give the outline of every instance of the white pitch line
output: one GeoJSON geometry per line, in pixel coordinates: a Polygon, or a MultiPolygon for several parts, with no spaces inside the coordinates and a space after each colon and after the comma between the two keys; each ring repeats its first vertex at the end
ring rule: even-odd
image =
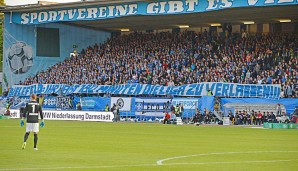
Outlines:
{"type": "MultiPolygon", "coordinates": [[[[140,164],[138,165],[131,165],[105,166],[90,166],[72,167],[61,167],[43,168],[0,168],[0,171],[22,170],[56,170],[73,169],[93,169],[108,168],[112,168],[121,167],[121,168],[126,167],[130,167],[149,166],[159,166],[161,165],[153,164],[140,164]]],[[[286,162],[297,161],[298,159],[293,159],[295,160],[271,160],[255,161],[229,162],[209,162],[191,163],[175,163],[163,164],[163,166],[184,165],[201,165],[220,164],[238,164],[247,163],[265,163],[282,162],[286,162]]]]}
{"type": "Polygon", "coordinates": [[[213,153],[199,154],[184,156],[178,156],[164,159],[160,160],[155,164],[145,164],[125,165],[121,165],[101,166],[83,166],[63,167],[54,167],[34,168],[0,168],[0,171],[22,170],[56,170],[77,169],[91,169],[112,168],[116,168],[120,167],[121,168],[126,167],[130,167],[151,166],[155,166],[153,167],[161,166],[182,165],[192,165],[221,164],[227,164],[256,163],[265,163],[282,162],[286,162],[297,161],[298,159],[288,160],[273,160],[253,161],[249,161],[229,162],[208,162],[190,163],[186,162],[182,163],[173,163],[163,164],[164,161],[166,161],[174,159],[191,157],[202,156],[215,155],[234,154],[238,154],[259,153],[298,153],[298,151],[253,151],[251,152],[231,152],[213,153]]]}
{"type": "Polygon", "coordinates": [[[119,165],[103,166],[82,166],[66,167],[53,167],[37,168],[0,168],[0,171],[4,171],[19,170],[56,170],[73,169],[92,169],[109,168],[126,167],[131,167],[148,166],[158,166],[155,164],[140,164],[136,165],[119,165]]]}
{"type": "Polygon", "coordinates": [[[236,164],[251,163],[266,163],[281,162],[289,162],[298,160],[298,159],[295,159],[291,160],[270,160],[254,161],[247,161],[231,162],[208,162],[192,163],[175,163],[163,164],[163,166],[174,165],[192,165],[190,164],[196,165],[217,164],[236,164]]]}
{"type": "Polygon", "coordinates": [[[160,160],[159,160],[155,163],[158,165],[163,165],[163,162],[166,161],[176,159],[192,157],[205,156],[213,155],[217,155],[234,154],[241,154],[258,153],[298,153],[298,151],[253,151],[249,152],[229,152],[213,153],[198,154],[182,156],[178,156],[167,158],[160,160]]]}

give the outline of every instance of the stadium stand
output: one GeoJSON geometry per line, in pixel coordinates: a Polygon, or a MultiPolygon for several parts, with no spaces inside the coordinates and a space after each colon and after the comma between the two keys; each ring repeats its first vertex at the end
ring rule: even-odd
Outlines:
{"type": "Polygon", "coordinates": [[[22,85],[28,85],[37,83],[42,84],[87,84],[110,85],[130,83],[151,84],[164,85],[171,86],[203,82],[225,82],[249,84],[282,84],[282,90],[281,97],[298,97],[298,78],[297,67],[298,61],[295,55],[298,46],[296,34],[283,33],[277,34],[270,33],[266,34],[251,34],[245,33],[245,36],[238,34],[227,36],[218,35],[216,32],[209,32],[197,33],[190,31],[186,31],[178,33],[163,32],[159,33],[141,33],[135,32],[128,35],[116,36],[111,38],[103,44],[98,44],[82,49],[81,53],[76,56],[72,56],[64,61],[53,66],[44,71],[42,71],[20,83],[22,85]]]}

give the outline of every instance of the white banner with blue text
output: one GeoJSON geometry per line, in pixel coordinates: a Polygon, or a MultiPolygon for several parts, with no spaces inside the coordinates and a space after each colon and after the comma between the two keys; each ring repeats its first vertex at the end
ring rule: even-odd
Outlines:
{"type": "Polygon", "coordinates": [[[57,93],[61,88],[62,93],[66,95],[76,93],[98,94],[103,93],[123,95],[165,95],[188,96],[193,96],[195,97],[206,96],[208,89],[212,91],[214,96],[221,97],[254,97],[275,98],[279,98],[280,94],[281,86],[278,84],[238,84],[232,83],[210,82],[202,82],[204,83],[189,84],[178,86],[163,86],[159,85],[139,84],[134,84],[108,85],[95,85],[91,84],[75,85],[53,84],[44,84],[22,85],[15,85],[11,87],[8,96],[29,96],[34,93],[35,94],[48,94],[57,93]]]}
{"type": "Polygon", "coordinates": [[[86,6],[82,6],[71,8],[45,9],[41,9],[36,11],[24,12],[16,12],[10,13],[10,17],[13,23],[21,24],[25,25],[36,24],[40,24],[52,22],[70,21],[91,20],[96,20],[129,16],[140,15],[155,15],[178,14],[194,13],[203,12],[233,8],[256,7],[265,6],[269,6],[292,5],[298,4],[297,0],[160,0],[156,2],[135,2],[119,4],[115,4],[86,6]]]}

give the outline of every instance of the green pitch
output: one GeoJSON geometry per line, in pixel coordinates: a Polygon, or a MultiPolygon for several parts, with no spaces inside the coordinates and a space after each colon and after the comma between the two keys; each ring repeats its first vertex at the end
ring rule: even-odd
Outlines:
{"type": "Polygon", "coordinates": [[[25,151],[21,149],[25,127],[19,127],[19,120],[12,119],[8,120],[0,119],[0,141],[1,145],[0,150],[0,171],[7,170],[119,170],[133,170],[137,171],[152,170],[182,170],[186,171],[191,170],[202,170],[223,171],[232,170],[275,171],[298,170],[298,130],[284,130],[256,129],[239,126],[220,126],[166,125],[155,123],[114,123],[92,122],[64,121],[46,121],[46,127],[40,129],[38,144],[38,151],[33,150],[33,135],[30,134],[25,151]]]}

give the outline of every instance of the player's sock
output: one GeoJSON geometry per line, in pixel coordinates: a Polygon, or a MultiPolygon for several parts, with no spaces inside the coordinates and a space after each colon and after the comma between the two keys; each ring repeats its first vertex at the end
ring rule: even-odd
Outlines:
{"type": "Polygon", "coordinates": [[[29,134],[29,132],[26,132],[24,136],[24,142],[26,142],[28,138],[29,134]]]}
{"type": "Polygon", "coordinates": [[[34,148],[36,148],[38,138],[37,134],[34,134],[34,148]]]}
{"type": "Polygon", "coordinates": [[[24,142],[22,146],[23,151],[26,147],[26,142],[24,142]]]}

